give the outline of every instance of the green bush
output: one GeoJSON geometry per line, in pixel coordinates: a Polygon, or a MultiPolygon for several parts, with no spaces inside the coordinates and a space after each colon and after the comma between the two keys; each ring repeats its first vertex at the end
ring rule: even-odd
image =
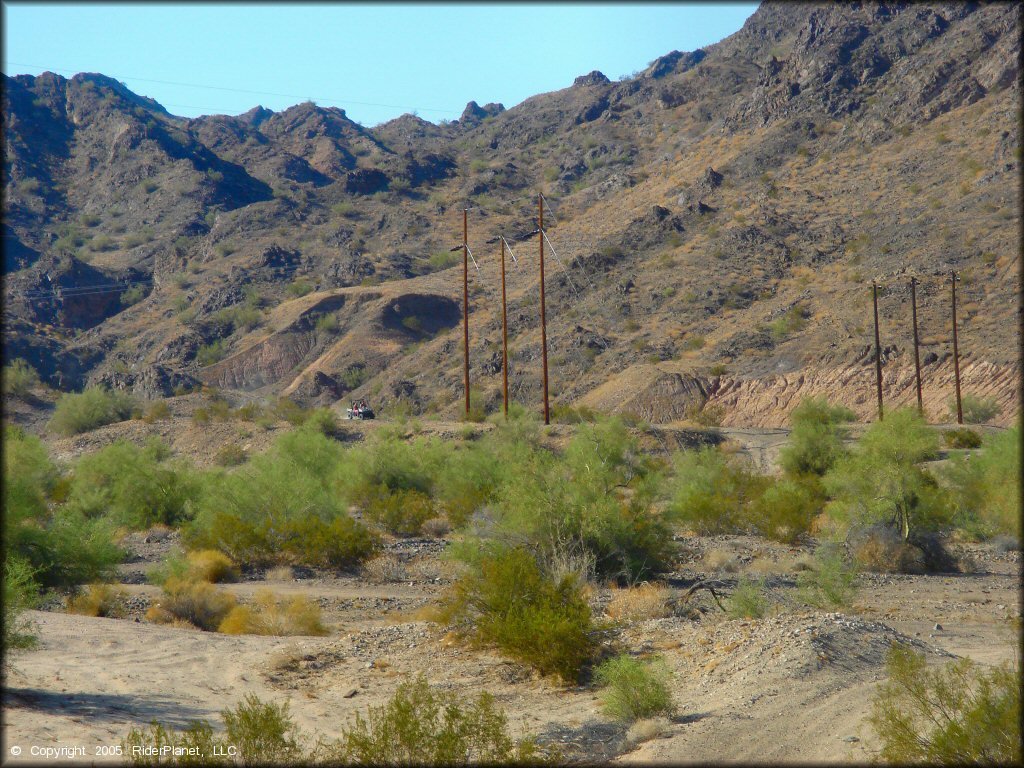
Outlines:
{"type": "Polygon", "coordinates": [[[810,570],[801,572],[797,577],[798,593],[803,602],[822,609],[849,607],[856,593],[856,573],[848,567],[841,553],[825,546],[816,551],[810,570]]]}
{"type": "Polygon", "coordinates": [[[2,375],[3,381],[3,393],[8,396],[24,399],[30,395],[32,389],[40,385],[40,379],[35,369],[23,359],[18,358],[11,361],[8,365],[4,366],[2,375]]]}
{"type": "Polygon", "coordinates": [[[944,472],[944,480],[951,490],[955,521],[958,526],[982,537],[1004,534],[1021,537],[1020,505],[1021,501],[1021,479],[1020,428],[1016,427],[989,438],[984,449],[974,453],[969,460],[963,456],[954,457],[944,472]]]}
{"type": "Polygon", "coordinates": [[[748,508],[767,485],[769,481],[746,470],[737,459],[726,455],[716,448],[706,448],[695,451],[683,451],[675,457],[673,477],[671,481],[669,511],[671,519],[681,522],[704,534],[714,534],[744,532],[754,527],[748,508]]]}
{"type": "Polygon", "coordinates": [[[69,393],[64,395],[57,401],[54,413],[48,424],[48,429],[59,434],[68,436],[89,431],[105,425],[133,418],[138,412],[138,402],[128,394],[99,387],[89,387],[81,393],[69,393]]]}
{"type": "Polygon", "coordinates": [[[131,306],[141,301],[146,296],[146,292],[143,286],[134,286],[121,293],[120,300],[123,306],[131,306]]]}
{"type": "Polygon", "coordinates": [[[671,716],[675,710],[672,700],[670,685],[671,674],[663,660],[642,661],[626,655],[620,655],[604,662],[595,669],[595,678],[603,687],[601,698],[602,708],[606,715],[618,721],[629,723],[659,715],[671,716]]]}
{"type": "Polygon", "coordinates": [[[256,696],[250,693],[232,710],[226,709],[221,712],[225,727],[225,742],[236,746],[244,765],[279,765],[300,761],[301,751],[298,742],[299,732],[292,720],[287,702],[282,704],[264,703],[256,696]]]}
{"type": "Polygon", "coordinates": [[[750,619],[763,617],[768,609],[768,603],[764,593],[764,587],[762,582],[746,578],[741,578],[728,601],[726,612],[731,619],[750,619]]]}
{"type": "Polygon", "coordinates": [[[981,435],[974,431],[966,428],[957,428],[943,431],[942,435],[947,446],[954,449],[973,449],[981,447],[983,441],[981,435]]]}
{"type": "Polygon", "coordinates": [[[35,607],[38,597],[38,587],[33,578],[33,570],[28,561],[23,558],[7,554],[4,559],[3,570],[3,640],[4,666],[7,662],[7,656],[11,651],[32,648],[37,642],[32,623],[23,615],[26,610],[35,607]]]}
{"type": "Polygon", "coordinates": [[[425,522],[435,516],[433,505],[429,496],[421,492],[413,490],[402,490],[390,491],[383,485],[367,502],[364,512],[365,518],[396,536],[417,536],[421,534],[425,522]]]}
{"type": "Polygon", "coordinates": [[[905,541],[913,529],[931,530],[949,523],[952,511],[945,495],[930,474],[919,466],[920,462],[937,455],[939,435],[927,426],[915,409],[895,410],[883,421],[875,423],[865,432],[850,455],[840,459],[824,477],[824,486],[831,499],[826,509],[836,533],[844,534],[852,528],[865,528],[877,523],[886,523],[901,531],[905,541]]]}
{"type": "Polygon", "coordinates": [[[244,449],[236,444],[231,443],[223,446],[219,449],[214,457],[214,463],[219,466],[224,467],[231,467],[238,466],[245,463],[249,456],[244,449]]]}
{"type": "MultiPolygon", "coordinates": [[[[552,576],[574,571],[581,577],[599,576],[631,583],[646,579],[668,569],[676,551],[667,525],[654,505],[657,476],[650,458],[641,451],[621,420],[609,419],[580,427],[561,457],[528,441],[530,426],[511,427],[509,443],[498,456],[506,474],[500,489],[495,493],[496,525],[492,536],[513,545],[524,543],[537,553],[546,572],[552,576]],[[591,574],[572,567],[572,562],[593,564],[591,574]]],[[[484,441],[482,450],[499,441],[484,441]]]]}
{"type": "Polygon", "coordinates": [[[377,547],[377,539],[365,526],[348,517],[344,501],[332,487],[332,474],[342,462],[342,449],[338,443],[314,431],[303,429],[282,435],[268,452],[255,457],[246,465],[208,483],[195,519],[185,532],[186,543],[192,548],[217,548],[239,563],[266,564],[302,564],[341,568],[351,567],[372,555],[377,547]]]}
{"type": "Polygon", "coordinates": [[[573,576],[564,577],[557,583],[544,575],[531,554],[521,549],[495,549],[481,555],[468,572],[457,581],[445,598],[439,615],[441,619],[483,644],[495,645],[508,656],[531,666],[543,674],[554,674],[566,682],[575,681],[583,665],[593,654],[594,644],[590,636],[591,612],[573,576]]]}
{"type": "Polygon", "coordinates": [[[474,700],[462,700],[453,693],[431,688],[422,674],[414,680],[402,683],[390,701],[383,705],[368,708],[366,719],[357,713],[353,724],[342,731],[339,748],[341,761],[360,765],[464,765],[474,763],[502,764],[539,762],[539,755],[532,739],[514,742],[508,733],[507,717],[495,705],[493,697],[484,691],[474,700]]]}
{"type": "Polygon", "coordinates": [[[772,338],[776,341],[780,341],[804,329],[811,314],[810,310],[802,305],[796,304],[780,317],[769,324],[769,330],[772,338]]]}
{"type": "Polygon", "coordinates": [[[430,257],[428,262],[431,271],[438,271],[449,268],[461,263],[462,259],[462,255],[460,252],[441,251],[433,253],[430,257]]]}
{"type": "MultiPolygon", "coordinates": [[[[961,409],[964,422],[970,424],[983,424],[989,422],[1001,414],[1002,409],[994,399],[988,398],[981,398],[968,394],[961,397],[961,409]]],[[[955,421],[957,413],[955,400],[951,399],[947,404],[948,414],[947,418],[951,421],[955,421]]]]}
{"type": "Polygon", "coordinates": [[[832,468],[838,459],[847,453],[842,441],[848,432],[840,425],[854,420],[855,414],[844,407],[831,405],[824,399],[805,398],[791,415],[792,429],[788,443],[780,452],[779,464],[788,475],[798,476],[808,474],[823,476],[832,468]]]}
{"type": "Polygon", "coordinates": [[[919,762],[940,765],[966,764],[1019,765],[1022,760],[1020,686],[1019,668],[1016,664],[1004,663],[988,670],[980,669],[969,658],[950,662],[937,669],[929,669],[924,655],[899,644],[891,646],[887,660],[888,681],[879,686],[872,703],[872,710],[867,720],[877,734],[882,744],[880,757],[886,762],[904,764],[919,762]]]}
{"type": "Polygon", "coordinates": [[[216,736],[211,725],[205,721],[192,721],[184,731],[177,732],[154,721],[147,730],[132,727],[121,744],[125,760],[133,765],[236,765],[236,758],[229,755],[230,747],[238,750],[237,757],[244,766],[297,764],[303,761],[304,755],[299,743],[301,735],[291,716],[288,704],[264,703],[251,692],[233,709],[226,709],[221,712],[226,734],[222,737],[216,736]],[[165,747],[182,749],[181,754],[161,754],[160,749],[165,747]],[[188,754],[193,748],[198,754],[188,754]]]}
{"type": "Polygon", "coordinates": [[[218,339],[208,344],[202,345],[198,349],[195,359],[199,366],[204,367],[212,365],[223,359],[227,352],[227,343],[222,339],[218,339]]]}
{"type": "Polygon", "coordinates": [[[113,526],[108,519],[88,519],[81,513],[55,504],[52,497],[57,488],[58,472],[50,459],[46,448],[39,439],[16,430],[7,429],[4,434],[3,467],[3,516],[5,556],[25,559],[33,571],[35,580],[43,587],[64,587],[110,579],[124,554],[113,543],[113,526]]]}
{"type": "Polygon", "coordinates": [[[336,313],[328,313],[320,316],[317,320],[316,325],[316,329],[318,333],[326,335],[332,335],[337,334],[340,330],[340,322],[336,313]]]}
{"type": "Polygon", "coordinates": [[[304,296],[313,291],[313,286],[309,281],[302,279],[297,279],[288,285],[286,291],[287,295],[296,298],[304,296]]]}
{"type": "Polygon", "coordinates": [[[107,516],[119,525],[140,530],[159,523],[174,527],[191,518],[201,491],[200,482],[186,466],[171,465],[160,459],[160,446],[154,444],[142,449],[125,441],[118,441],[113,444],[81,458],[75,466],[67,507],[81,512],[87,517],[107,516]]]}
{"type": "Polygon", "coordinates": [[[750,508],[750,517],[754,528],[762,535],[770,539],[786,543],[794,543],[800,536],[809,532],[814,518],[821,510],[825,499],[819,482],[812,480],[810,476],[800,479],[782,478],[764,490],[762,494],[753,501],[750,508]]]}

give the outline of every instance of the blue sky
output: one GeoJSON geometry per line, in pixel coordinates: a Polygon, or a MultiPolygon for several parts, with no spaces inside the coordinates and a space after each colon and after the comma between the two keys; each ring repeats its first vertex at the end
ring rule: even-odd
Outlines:
{"type": "Polygon", "coordinates": [[[501,102],[508,108],[535,94],[567,87],[576,76],[597,69],[614,79],[645,67],[651,59],[675,49],[684,51],[711,44],[738,30],[757,4],[548,4],[149,4],[141,5],[4,3],[4,74],[37,74],[49,70],[68,77],[77,72],[100,72],[125,82],[133,91],[154,98],[176,115],[239,114],[258,104],[278,111],[310,98],[323,106],[342,106],[351,118],[370,126],[410,111],[432,121],[457,118],[468,101],[501,102]]]}

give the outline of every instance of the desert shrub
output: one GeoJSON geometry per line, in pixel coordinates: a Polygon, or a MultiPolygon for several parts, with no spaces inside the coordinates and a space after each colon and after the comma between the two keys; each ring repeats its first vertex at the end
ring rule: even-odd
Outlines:
{"type": "Polygon", "coordinates": [[[37,641],[32,622],[25,617],[25,611],[34,607],[38,600],[38,587],[33,578],[33,569],[26,559],[5,553],[3,568],[3,661],[6,666],[9,652],[16,650],[21,650],[33,647],[37,641]]]}
{"type": "Polygon", "coordinates": [[[407,582],[409,578],[408,570],[403,562],[393,554],[382,554],[366,562],[361,566],[360,573],[361,577],[371,583],[392,583],[407,582]]]}
{"type": "Polygon", "coordinates": [[[282,419],[294,426],[300,426],[306,422],[310,415],[309,409],[304,408],[287,397],[281,396],[271,405],[271,411],[277,418],[282,419]]]}
{"type": "Polygon", "coordinates": [[[187,553],[185,560],[187,565],[187,579],[213,583],[232,582],[238,580],[240,575],[238,569],[229,557],[216,550],[200,550],[187,553]]]}
{"type": "Polygon", "coordinates": [[[684,415],[687,420],[699,426],[707,428],[720,427],[725,414],[725,409],[719,405],[711,405],[706,403],[702,405],[694,405],[687,408],[684,415]]]}
{"type": "Polygon", "coordinates": [[[466,524],[475,512],[493,500],[502,478],[500,459],[490,450],[468,446],[460,446],[451,454],[439,469],[435,482],[435,497],[453,527],[460,528],[466,524]]]}
{"type": "MultiPolygon", "coordinates": [[[[984,424],[999,416],[1003,410],[993,398],[982,398],[968,394],[961,397],[961,409],[964,422],[970,424],[984,424]]],[[[956,420],[956,401],[952,399],[947,403],[948,413],[947,418],[951,421],[956,420]]]]}
{"type": "Polygon", "coordinates": [[[200,495],[200,484],[193,472],[183,465],[171,465],[160,459],[160,447],[156,444],[141,448],[125,441],[120,441],[80,458],[76,464],[67,507],[81,512],[88,517],[106,516],[119,524],[135,529],[145,529],[157,523],[173,526],[191,518],[194,504],[200,495]]]}
{"type": "Polygon", "coordinates": [[[3,393],[8,396],[24,399],[28,396],[33,388],[39,386],[40,380],[37,371],[23,359],[18,358],[5,365],[2,372],[3,388],[3,393]]]}
{"type": "Polygon", "coordinates": [[[907,539],[903,538],[899,529],[885,523],[878,523],[864,528],[852,529],[846,539],[855,563],[865,570],[880,572],[892,572],[922,574],[928,572],[955,572],[959,570],[957,560],[948,553],[937,534],[926,531],[912,531],[907,539]]]}
{"type": "Polygon", "coordinates": [[[676,711],[672,701],[670,685],[671,675],[663,660],[642,661],[624,654],[605,661],[595,669],[595,678],[603,687],[601,695],[602,708],[606,715],[616,720],[627,723],[659,715],[671,715],[676,711]]]}
{"type": "Polygon", "coordinates": [[[196,354],[195,359],[199,366],[204,367],[213,365],[225,357],[227,353],[227,343],[222,339],[217,339],[211,343],[200,346],[196,354]]]}
{"type": "Polygon", "coordinates": [[[238,750],[237,758],[244,766],[296,764],[303,760],[303,755],[299,742],[301,734],[292,719],[288,704],[265,703],[253,694],[248,694],[234,709],[226,709],[220,712],[226,731],[223,737],[216,736],[211,725],[205,721],[193,721],[180,733],[155,721],[147,729],[131,728],[121,745],[126,760],[133,765],[236,765],[236,758],[229,755],[229,746],[238,750]],[[179,755],[172,752],[176,747],[183,750],[179,755]],[[197,754],[188,754],[193,748],[197,754]]]}
{"type": "Polygon", "coordinates": [[[3,455],[3,529],[6,556],[24,559],[36,582],[45,587],[62,587],[106,579],[112,575],[123,554],[113,542],[113,526],[108,519],[88,519],[81,513],[53,503],[52,495],[57,491],[59,475],[42,442],[38,438],[8,427],[4,432],[3,455]]]}
{"type": "Polygon", "coordinates": [[[325,436],[336,439],[343,439],[347,433],[342,426],[335,412],[329,408],[316,408],[310,413],[304,422],[304,426],[310,429],[317,431],[325,436]]]}
{"type": "Polygon", "coordinates": [[[219,625],[218,631],[227,634],[246,634],[280,636],[320,636],[328,634],[328,629],[322,624],[320,607],[314,602],[300,595],[283,600],[268,590],[260,590],[255,596],[254,604],[235,606],[219,625]]]}
{"type": "Polygon", "coordinates": [[[955,457],[944,472],[944,480],[951,490],[955,521],[958,526],[983,538],[1000,534],[1021,537],[1020,505],[1021,501],[1021,481],[1020,428],[1016,427],[988,439],[985,449],[973,454],[968,461],[965,457],[955,457]]]}
{"type": "Polygon", "coordinates": [[[309,281],[302,279],[297,279],[289,284],[286,289],[287,295],[294,298],[302,297],[313,291],[313,286],[309,281]]]}
{"type": "Polygon", "coordinates": [[[763,583],[757,580],[741,577],[727,603],[726,613],[730,618],[737,619],[745,618],[750,619],[763,617],[768,609],[768,602],[765,596],[763,583]]]}
{"type": "Polygon", "coordinates": [[[90,387],[79,393],[69,393],[64,395],[57,401],[54,413],[48,424],[50,430],[62,435],[73,435],[92,430],[105,425],[132,418],[138,408],[136,400],[126,393],[112,391],[99,387],[90,387]]]}
{"type": "Polygon", "coordinates": [[[876,422],[865,432],[850,455],[840,459],[822,480],[831,500],[825,509],[836,533],[844,533],[851,528],[867,527],[875,523],[887,523],[901,530],[905,540],[913,529],[934,530],[950,522],[951,509],[944,494],[930,474],[918,466],[919,462],[937,455],[939,436],[927,426],[915,409],[900,409],[889,414],[884,421],[876,422]]]}
{"type": "Polygon", "coordinates": [[[348,568],[374,554],[378,540],[366,527],[348,517],[345,503],[332,486],[332,474],[342,462],[343,450],[337,442],[311,430],[297,430],[282,435],[268,452],[255,457],[246,465],[207,484],[195,519],[185,532],[185,541],[190,547],[219,549],[238,563],[269,564],[301,564],[348,568]]]}
{"type": "Polygon", "coordinates": [[[796,304],[775,320],[770,323],[768,327],[772,338],[776,341],[780,341],[804,329],[811,314],[810,310],[802,305],[796,304]]]}
{"type": "Polygon", "coordinates": [[[338,480],[341,491],[351,502],[364,505],[380,492],[381,485],[390,491],[416,491],[422,494],[431,495],[437,477],[449,451],[438,439],[420,437],[407,441],[402,440],[396,431],[386,431],[382,430],[364,443],[347,452],[346,459],[338,468],[338,480]]]}
{"type": "Polygon", "coordinates": [[[846,563],[841,553],[831,547],[821,547],[816,552],[808,570],[801,571],[797,576],[798,596],[805,602],[813,606],[824,609],[849,606],[856,593],[856,574],[846,563]]]}
{"type": "Polygon", "coordinates": [[[169,623],[176,620],[184,621],[204,631],[216,631],[221,623],[236,605],[235,597],[217,588],[209,582],[170,578],[163,584],[163,595],[146,613],[146,619],[159,623],[169,623]]]}
{"type": "Polygon", "coordinates": [[[449,268],[462,262],[462,253],[446,251],[432,253],[428,260],[430,271],[437,271],[449,268]]]}
{"type": "Polygon", "coordinates": [[[824,497],[819,484],[809,478],[801,479],[783,478],[765,489],[763,493],[752,502],[750,515],[754,528],[762,535],[770,539],[786,543],[792,543],[810,530],[812,521],[821,509],[824,502],[824,497]]]}
{"type": "Polygon", "coordinates": [[[275,765],[296,762],[301,758],[301,750],[298,742],[300,734],[291,717],[288,704],[263,703],[258,697],[250,693],[232,710],[226,709],[221,712],[225,727],[225,741],[236,746],[244,765],[275,765]]]}
{"type": "Polygon", "coordinates": [[[531,666],[543,674],[554,674],[566,682],[574,681],[595,647],[591,638],[591,612],[574,578],[566,577],[556,583],[542,572],[531,554],[522,549],[495,549],[481,555],[469,570],[453,586],[444,599],[439,615],[441,619],[479,642],[496,646],[508,656],[531,666]]]}
{"type": "Polygon", "coordinates": [[[798,476],[808,474],[823,476],[846,451],[842,441],[848,432],[841,425],[854,420],[856,414],[841,406],[832,406],[825,399],[805,398],[791,414],[792,430],[787,444],[780,453],[779,464],[788,475],[798,476]]]}
{"type": "Polygon", "coordinates": [[[170,420],[172,416],[171,411],[167,403],[161,400],[153,403],[147,408],[142,417],[142,419],[145,423],[150,424],[160,421],[170,420]]]}
{"type": "Polygon", "coordinates": [[[184,766],[227,765],[234,763],[228,755],[225,743],[215,736],[212,726],[204,721],[192,721],[183,731],[176,731],[155,721],[147,729],[132,727],[120,744],[126,763],[135,766],[180,765],[184,766]],[[197,755],[189,754],[196,749],[197,755]],[[177,755],[173,750],[181,750],[177,755]]]}
{"type": "Polygon", "coordinates": [[[580,427],[560,458],[527,442],[511,443],[500,460],[507,475],[495,496],[496,520],[489,536],[513,546],[524,545],[538,554],[542,565],[550,576],[565,571],[560,566],[568,560],[592,563],[594,575],[636,584],[669,568],[675,549],[668,527],[654,503],[657,474],[651,461],[639,448],[621,420],[611,419],[580,427]]]}
{"type": "Polygon", "coordinates": [[[676,455],[670,489],[669,515],[671,519],[681,522],[704,534],[743,532],[753,527],[747,508],[769,481],[750,472],[734,457],[730,457],[713,447],[694,451],[684,451],[676,455]]]}
{"type": "Polygon", "coordinates": [[[320,316],[317,320],[316,325],[316,329],[319,334],[330,335],[337,334],[340,330],[340,322],[337,315],[333,313],[328,313],[320,316]]]}
{"type": "Polygon", "coordinates": [[[368,501],[364,510],[364,517],[396,536],[416,536],[422,533],[423,524],[434,515],[433,505],[429,496],[416,490],[402,490],[390,491],[383,485],[368,501]]]}
{"type": "Polygon", "coordinates": [[[611,598],[606,608],[606,612],[610,618],[618,620],[622,619],[635,621],[666,617],[672,615],[670,603],[673,593],[670,589],[664,586],[652,583],[644,583],[636,587],[613,590],[611,598]]]}
{"type": "Polygon", "coordinates": [[[973,449],[981,447],[983,441],[981,435],[974,431],[966,428],[957,428],[943,431],[942,435],[947,447],[955,449],[973,449]]]}
{"type": "MultiPolygon", "coordinates": [[[[142,285],[134,286],[121,293],[120,300],[123,306],[131,306],[139,302],[146,297],[146,293],[145,288],[142,285]]],[[[96,250],[105,250],[105,248],[97,247],[96,250]]]]}
{"type": "Polygon", "coordinates": [[[514,742],[508,732],[507,719],[490,694],[483,691],[475,700],[463,700],[451,692],[432,688],[421,673],[415,680],[403,682],[386,704],[369,708],[365,718],[357,712],[353,724],[342,731],[339,746],[340,756],[344,762],[362,765],[464,765],[474,763],[491,763],[498,764],[539,762],[540,757],[532,738],[514,742]]]}
{"type": "Polygon", "coordinates": [[[76,614],[95,617],[124,618],[128,613],[127,593],[124,589],[114,585],[102,583],[89,585],[77,594],[70,597],[67,602],[67,612],[76,614]]]}
{"type": "Polygon", "coordinates": [[[881,758],[889,763],[971,764],[1016,765],[1022,761],[1021,740],[1020,682],[1018,666],[1004,663],[989,669],[981,669],[969,659],[960,659],[929,670],[924,654],[895,643],[889,651],[887,659],[888,680],[879,686],[873,700],[871,713],[867,719],[881,741],[881,758]]]}
{"type": "Polygon", "coordinates": [[[248,455],[242,447],[232,442],[221,447],[215,455],[213,461],[217,466],[226,467],[231,467],[238,466],[245,463],[248,459],[248,455]]]}

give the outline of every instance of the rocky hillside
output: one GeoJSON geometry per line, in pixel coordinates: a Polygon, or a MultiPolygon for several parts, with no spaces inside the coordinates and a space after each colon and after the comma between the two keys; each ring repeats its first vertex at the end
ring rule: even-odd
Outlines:
{"type": "Polygon", "coordinates": [[[670,422],[718,405],[726,424],[777,425],[803,394],[825,394],[869,417],[874,409],[870,284],[879,281],[886,398],[903,403],[914,400],[909,278],[917,275],[927,410],[940,419],[952,394],[948,273],[959,271],[959,330],[965,393],[997,399],[1008,423],[1019,410],[1020,12],[1014,4],[764,4],[735,35],[703,50],[669,53],[622,82],[592,71],[561,91],[537,95],[510,109],[471,102],[457,121],[435,125],[410,114],[370,129],[349,120],[343,110],[304,103],[276,114],[259,106],[242,115],[180,118],[101,74],[4,77],[4,341],[6,357],[25,357],[51,385],[70,390],[97,381],[159,398],[199,383],[322,404],[364,394],[386,408],[403,399],[413,411],[455,415],[461,406],[461,262],[462,208],[469,207],[470,244],[480,269],[470,268],[472,378],[485,403],[501,399],[499,234],[510,240],[519,264],[509,262],[510,380],[515,399],[536,406],[540,397],[537,236],[538,192],[545,195],[548,328],[553,398],[670,422]]]}

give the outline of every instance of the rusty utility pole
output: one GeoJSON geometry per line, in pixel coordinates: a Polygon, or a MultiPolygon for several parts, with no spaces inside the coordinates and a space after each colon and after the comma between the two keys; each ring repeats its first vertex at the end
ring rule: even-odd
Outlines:
{"type": "Polygon", "coordinates": [[[463,271],[463,317],[464,363],[465,414],[468,418],[470,411],[469,338],[468,325],[468,208],[464,208],[463,214],[463,254],[464,258],[463,271]]]}
{"type": "Polygon", "coordinates": [[[873,282],[872,286],[873,296],[874,322],[875,344],[875,357],[876,377],[878,408],[879,419],[881,422],[884,418],[883,409],[882,382],[881,371],[880,348],[879,326],[877,294],[877,284],[873,282]]]}
{"type": "Polygon", "coordinates": [[[911,277],[913,335],[916,378],[916,388],[918,408],[921,415],[924,416],[922,396],[922,387],[921,370],[919,354],[919,339],[917,315],[916,302],[916,293],[917,277],[911,277]]]}
{"type": "Polygon", "coordinates": [[[504,414],[506,421],[508,418],[509,407],[508,386],[508,376],[507,323],[506,286],[505,263],[505,241],[503,237],[499,237],[501,245],[501,276],[502,298],[502,362],[504,414]]]}
{"type": "Polygon", "coordinates": [[[543,214],[543,196],[538,194],[539,221],[540,300],[542,343],[543,383],[544,415],[544,425],[550,424],[549,409],[548,376],[548,369],[546,335],[545,283],[544,260],[544,237],[543,214]]]}
{"type": "Polygon", "coordinates": [[[957,321],[956,310],[956,283],[958,278],[955,271],[951,271],[952,303],[952,327],[953,349],[955,380],[955,388],[957,412],[957,423],[962,425],[963,421],[958,347],[957,321]]]}

